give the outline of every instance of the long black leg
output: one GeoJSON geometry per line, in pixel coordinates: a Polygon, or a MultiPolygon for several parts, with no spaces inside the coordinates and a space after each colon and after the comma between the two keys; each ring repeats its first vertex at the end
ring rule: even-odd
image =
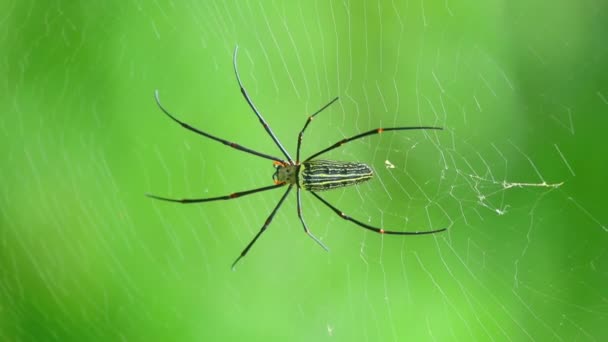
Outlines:
{"type": "Polygon", "coordinates": [[[339,216],[344,219],[352,222],[363,228],[382,234],[405,235],[423,235],[436,233],[441,232],[446,230],[448,228],[436,229],[438,230],[424,231],[409,232],[401,231],[393,231],[385,230],[381,228],[374,227],[350,217],[341,211],[321,197],[317,194],[312,191],[310,192],[318,199],[331,209],[339,216]]]}
{"type": "Polygon", "coordinates": [[[242,94],[264,128],[271,137],[275,143],[279,148],[291,164],[293,161],[286,149],[282,145],[260,113],[253,103],[243,85],[240,78],[237,67],[237,58],[238,46],[236,46],[234,51],[233,60],[233,64],[236,77],[242,94]]]}
{"type": "Polygon", "coordinates": [[[304,162],[305,162],[319,156],[320,155],[339,147],[351,141],[359,139],[370,135],[379,134],[386,131],[407,130],[440,130],[444,129],[440,127],[424,126],[418,126],[414,127],[402,127],[382,128],[378,128],[347,138],[343,139],[332,145],[318,152],[307,158],[304,162]]]}
{"type": "Polygon", "coordinates": [[[303,226],[305,233],[309,236],[316,242],[324,249],[329,252],[329,249],[317,238],[316,238],[308,228],[306,224],[302,215],[301,204],[301,200],[300,196],[301,190],[298,186],[297,191],[297,210],[298,216],[303,226]]]}
{"type": "Polygon", "coordinates": [[[296,164],[299,164],[300,156],[300,150],[303,134],[306,129],[314,117],[339,99],[336,97],[316,112],[308,117],[303,128],[299,134],[298,136],[297,147],[297,151],[296,164]]]}
{"type": "Polygon", "coordinates": [[[219,138],[207,133],[200,130],[186,123],[181,121],[175,117],[167,110],[163,107],[161,103],[159,97],[159,93],[157,89],[155,92],[155,99],[158,106],[161,110],[165,114],[174,121],[179,124],[183,127],[198,134],[219,142],[223,144],[241,151],[255,155],[264,158],[269,159],[274,161],[283,162],[280,158],[274,157],[245,147],[229,141],[219,138]]]}
{"type": "Polygon", "coordinates": [[[290,185],[273,210],[266,220],[260,230],[250,242],[244,249],[241,253],[239,257],[236,259],[232,265],[232,269],[234,269],[239,260],[243,258],[261,235],[266,229],[269,224],[270,224],[276,213],[281,206],[287,196],[292,189],[292,185],[290,185]]]}
{"type": "Polygon", "coordinates": [[[263,187],[245,191],[237,192],[224,196],[214,197],[210,198],[194,199],[175,199],[158,196],[150,194],[146,194],[146,196],[156,199],[164,201],[174,202],[186,204],[191,203],[198,203],[214,201],[221,200],[228,200],[252,194],[269,190],[284,186],[287,183],[280,183],[275,185],[263,187]]]}

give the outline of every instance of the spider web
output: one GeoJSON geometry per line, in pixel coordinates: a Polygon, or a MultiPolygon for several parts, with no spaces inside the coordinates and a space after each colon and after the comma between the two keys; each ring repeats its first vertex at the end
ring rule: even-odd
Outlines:
{"type": "Polygon", "coordinates": [[[58,2],[41,7],[33,2],[6,1],[0,17],[3,85],[0,150],[6,163],[0,170],[4,185],[0,189],[0,337],[4,340],[199,340],[204,339],[325,340],[604,340],[608,317],[606,252],[608,229],[602,203],[608,162],[600,148],[608,101],[604,38],[605,5],[592,1],[579,4],[532,3],[372,2],[265,2],[105,3],[95,5],[58,2]],[[170,197],[212,197],[270,184],[273,169],[269,161],[238,152],[188,132],[171,122],[154,106],[153,91],[158,88],[163,105],[181,119],[212,134],[275,156],[281,156],[239,93],[232,69],[232,53],[239,44],[238,69],[251,97],[291,155],[295,156],[296,138],[307,117],[336,96],[341,99],[315,118],[305,134],[302,151],[306,157],[344,138],[378,127],[441,126],[443,131],[387,132],[349,143],[321,158],[363,162],[374,168],[374,179],[358,186],[318,194],[352,217],[384,229],[414,231],[448,228],[447,232],[423,236],[380,236],[345,221],[304,191],[303,210],[308,227],[332,250],[327,254],[305,235],[296,214],[295,195],[290,195],[270,226],[233,273],[229,266],[271,213],[284,188],[239,199],[186,206],[151,201],[142,195],[147,192],[170,197]]]}

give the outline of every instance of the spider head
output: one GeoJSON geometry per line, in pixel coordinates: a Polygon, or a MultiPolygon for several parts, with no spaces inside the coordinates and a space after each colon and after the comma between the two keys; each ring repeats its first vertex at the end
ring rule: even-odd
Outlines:
{"type": "Polygon", "coordinates": [[[298,166],[280,162],[274,162],[275,171],[272,177],[275,184],[285,183],[292,184],[296,184],[296,175],[298,168],[298,166]]]}

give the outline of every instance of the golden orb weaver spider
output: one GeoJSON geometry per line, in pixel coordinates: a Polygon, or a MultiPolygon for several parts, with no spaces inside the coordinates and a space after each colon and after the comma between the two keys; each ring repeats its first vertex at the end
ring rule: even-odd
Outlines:
{"type": "Polygon", "coordinates": [[[334,212],[338,216],[363,228],[382,234],[405,235],[420,235],[431,234],[444,231],[448,228],[426,231],[407,232],[387,230],[369,225],[347,215],[321,197],[316,192],[354,185],[371,179],[373,175],[372,169],[364,163],[323,160],[313,160],[318,156],[337,148],[351,141],[387,131],[414,130],[441,130],[441,127],[424,126],[404,127],[376,128],[341,140],[314,154],[300,162],[300,152],[303,135],[313,118],[339,99],[336,97],[316,112],[308,117],[298,136],[296,157],[294,161],[275,135],[250,98],[241,81],[237,66],[237,57],[238,47],[236,45],[233,56],[233,67],[241,93],[268,134],[283,154],[286,160],[262,153],[204,132],[178,119],[162,106],[157,89],[155,93],[155,99],[158,106],[164,114],[183,127],[198,134],[238,150],[267,159],[272,160],[276,170],[273,175],[274,185],[233,193],[228,195],[208,198],[182,199],[176,199],[147,194],[147,196],[158,200],[181,203],[198,203],[222,200],[228,200],[285,186],[289,186],[258,232],[232,264],[232,269],[243,258],[269,225],[291,190],[295,185],[297,200],[297,213],[306,234],[327,251],[329,250],[319,239],[314,236],[305,223],[301,208],[301,189],[306,190],[334,212]]]}

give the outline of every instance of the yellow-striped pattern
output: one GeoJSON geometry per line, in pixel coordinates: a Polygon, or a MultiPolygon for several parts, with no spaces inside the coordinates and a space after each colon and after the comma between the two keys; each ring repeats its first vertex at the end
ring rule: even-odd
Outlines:
{"type": "Polygon", "coordinates": [[[298,181],[301,188],[312,191],[323,191],[357,184],[369,180],[373,175],[373,171],[368,165],[361,163],[324,160],[313,160],[302,163],[300,166],[298,181]]]}

